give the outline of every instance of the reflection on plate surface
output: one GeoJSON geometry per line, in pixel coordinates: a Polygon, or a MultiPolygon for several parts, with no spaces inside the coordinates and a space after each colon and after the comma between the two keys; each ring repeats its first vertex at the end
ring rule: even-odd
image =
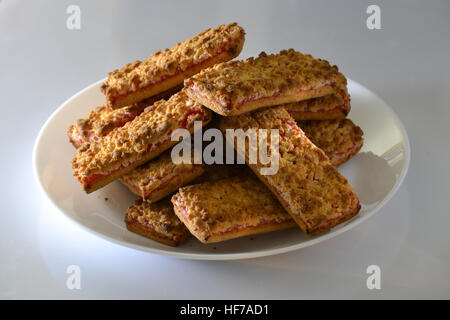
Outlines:
{"type": "Polygon", "coordinates": [[[116,243],[137,249],[156,253],[194,259],[211,259],[218,260],[248,258],[276,254],[290,251],[315,244],[335,236],[357,225],[374,213],[391,198],[405,177],[409,163],[410,152],[408,139],[403,127],[392,110],[378,97],[357,83],[349,80],[349,89],[352,99],[352,110],[348,116],[364,130],[364,145],[359,154],[339,168],[342,174],[347,177],[361,201],[362,208],[358,216],[319,236],[307,236],[299,229],[293,229],[205,245],[193,238],[175,249],[127,231],[123,220],[126,209],[131,205],[136,197],[117,181],[89,195],[85,194],[72,174],[71,161],[75,151],[66,136],[66,129],[77,119],[83,117],[93,108],[103,103],[104,98],[100,91],[102,80],[85,89],[64,103],[49,119],[43,127],[36,141],[33,158],[35,174],[45,194],[62,212],[87,230],[116,243]]]}

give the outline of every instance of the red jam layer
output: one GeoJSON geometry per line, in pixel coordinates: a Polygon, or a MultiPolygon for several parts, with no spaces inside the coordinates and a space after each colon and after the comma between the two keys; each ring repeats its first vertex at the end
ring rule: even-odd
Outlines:
{"type": "Polygon", "coordinates": [[[185,116],[184,119],[179,122],[179,126],[182,128],[185,128],[187,124],[188,120],[189,117],[193,115],[198,115],[196,114],[204,115],[204,113],[200,110],[196,109],[192,109],[188,111],[185,116]]]}
{"type": "Polygon", "coordinates": [[[349,147],[346,151],[338,153],[333,156],[333,158],[342,158],[342,157],[347,155],[357,148],[357,144],[353,144],[353,146],[349,147]]]}

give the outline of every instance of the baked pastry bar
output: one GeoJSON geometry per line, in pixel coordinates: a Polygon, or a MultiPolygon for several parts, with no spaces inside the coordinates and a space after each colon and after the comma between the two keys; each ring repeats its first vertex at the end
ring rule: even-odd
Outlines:
{"type": "Polygon", "coordinates": [[[166,199],[156,203],[151,203],[148,201],[141,199],[137,199],[134,204],[128,208],[125,218],[126,225],[128,230],[154,240],[172,246],[176,246],[184,242],[190,235],[188,230],[175,214],[173,210],[173,207],[169,199],[166,199]]]}
{"type": "Polygon", "coordinates": [[[114,110],[111,109],[105,104],[92,110],[87,116],[82,119],[78,119],[74,124],[69,127],[67,134],[71,143],[77,148],[87,142],[91,142],[98,141],[100,137],[106,135],[115,128],[123,126],[124,124],[133,119],[145,109],[148,105],[141,103],[114,110]]]}
{"type": "Polygon", "coordinates": [[[363,144],[363,132],[360,127],[356,125],[349,119],[344,119],[340,120],[311,121],[299,122],[298,124],[310,140],[318,147],[323,150],[330,160],[333,165],[338,166],[349,160],[351,158],[358,153],[363,144]]]}
{"type": "Polygon", "coordinates": [[[347,81],[345,77],[341,76],[335,85],[335,89],[333,94],[306,100],[286,104],[282,104],[295,120],[318,120],[341,119],[345,118],[350,111],[350,96],[347,87],[347,81]]]}
{"type": "Polygon", "coordinates": [[[172,162],[170,149],[161,155],[127,174],[120,177],[119,180],[129,188],[134,193],[144,198],[149,202],[155,202],[167,196],[198,177],[204,172],[203,165],[199,164],[175,164],[172,162]]]}
{"type": "Polygon", "coordinates": [[[170,98],[171,95],[174,94],[182,88],[180,87],[176,87],[163,94],[160,94],[137,103],[117,109],[111,109],[107,103],[92,110],[87,116],[82,119],[77,120],[74,124],[69,127],[67,134],[71,143],[77,148],[87,142],[98,141],[100,137],[104,136],[116,128],[121,127],[126,123],[134,119],[138,115],[143,112],[144,109],[160,99],[170,98]]]}
{"type": "Polygon", "coordinates": [[[197,184],[181,188],[172,198],[175,213],[194,236],[204,243],[212,243],[254,234],[269,232],[288,228],[297,225],[285,211],[267,188],[252,175],[229,178],[216,181],[197,184]]]}
{"type": "Polygon", "coordinates": [[[192,133],[194,129],[194,121],[202,121],[202,125],[206,125],[211,120],[211,112],[196,102],[187,97],[185,91],[181,91],[167,100],[160,100],[125,125],[112,131],[107,135],[92,143],[85,144],[78,149],[72,162],[72,167],[74,171],[74,175],[78,180],[85,191],[89,193],[102,187],[123,175],[128,173],[137,167],[154,158],[178,142],[171,140],[171,134],[175,129],[182,128],[188,129],[192,133]]]}
{"type": "Polygon", "coordinates": [[[156,52],[144,61],[138,61],[126,65],[122,68],[109,73],[108,78],[101,88],[110,106],[115,109],[124,106],[132,104],[170,89],[183,84],[183,80],[197,73],[203,69],[218,63],[230,60],[235,57],[241,52],[245,38],[245,31],[236,23],[226,24],[212,29],[208,29],[201,33],[176,45],[171,49],[156,52]]]}
{"type": "Polygon", "coordinates": [[[184,81],[188,96],[214,111],[224,116],[230,116],[245,113],[259,108],[301,101],[334,93],[335,89],[345,84],[345,77],[339,72],[337,66],[332,66],[326,61],[289,49],[276,54],[267,55],[264,51],[256,58],[250,58],[244,61],[233,61],[222,63],[206,69],[184,81]]]}
{"type": "MultiPolygon", "coordinates": [[[[346,180],[331,163],[325,153],[311,142],[297,125],[294,120],[283,107],[274,107],[233,117],[223,117],[220,126],[222,130],[241,128],[245,131],[249,128],[258,129],[279,129],[279,167],[277,172],[271,175],[262,175],[260,171],[264,166],[259,163],[253,164],[249,163],[249,145],[246,146],[245,157],[249,166],[259,178],[273,193],[288,212],[302,229],[308,233],[316,233],[327,230],[357,214],[360,208],[360,203],[352,188],[346,180]]],[[[267,142],[271,139],[270,133],[267,142]]],[[[257,134],[261,133],[257,129],[257,134]]]]}
{"type": "Polygon", "coordinates": [[[293,118],[298,121],[303,120],[319,120],[344,119],[350,111],[350,98],[346,91],[344,95],[336,94],[336,93],[329,95],[293,103],[283,105],[293,118]]]}

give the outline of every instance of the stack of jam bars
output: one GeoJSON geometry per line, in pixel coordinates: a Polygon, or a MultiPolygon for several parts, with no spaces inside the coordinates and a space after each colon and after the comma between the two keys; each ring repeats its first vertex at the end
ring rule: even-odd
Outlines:
{"type": "Polygon", "coordinates": [[[162,243],[174,246],[181,244],[192,235],[205,244],[244,236],[298,227],[308,234],[316,234],[326,231],[358,214],[361,206],[353,189],[337,168],[358,153],[363,143],[362,130],[346,117],[350,111],[350,97],[345,76],[327,61],[290,49],[274,54],[261,53],[258,57],[244,60],[232,60],[241,53],[245,39],[245,32],[238,24],[232,23],[207,30],[168,49],[156,52],[143,61],[136,61],[110,73],[101,89],[106,99],[105,103],[91,111],[85,118],[77,120],[68,130],[69,141],[77,148],[72,164],[75,176],[86,193],[91,193],[117,179],[139,197],[124,215],[128,230],[162,243]],[[258,148],[270,148],[271,134],[276,128],[278,143],[278,169],[272,174],[261,174],[267,164],[251,160],[250,144],[238,148],[236,141],[227,141],[247,164],[208,164],[195,161],[188,163],[173,162],[171,150],[178,142],[170,139],[175,130],[182,129],[191,134],[198,130],[197,121],[206,126],[223,131],[255,129],[257,136],[265,130],[270,134],[256,138],[268,144],[259,144],[258,148]]]}

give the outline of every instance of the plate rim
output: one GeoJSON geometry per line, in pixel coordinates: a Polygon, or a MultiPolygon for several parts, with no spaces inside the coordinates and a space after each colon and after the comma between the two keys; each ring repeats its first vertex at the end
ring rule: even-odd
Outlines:
{"type": "Polygon", "coordinates": [[[405,151],[405,164],[395,184],[389,194],[374,207],[368,214],[350,222],[341,228],[303,242],[279,248],[247,253],[191,253],[172,251],[148,247],[119,240],[92,229],[80,222],[64,211],[51,197],[47,192],[42,181],[37,168],[37,155],[44,131],[60,111],[69,103],[87,91],[98,85],[106,80],[106,77],[87,86],[66,100],[49,116],[40,129],[34,143],[32,155],[32,163],[34,176],[38,183],[39,188],[55,209],[59,210],[70,221],[89,233],[93,234],[100,238],[121,246],[140,251],[179,258],[197,260],[231,260],[248,259],[276,255],[293,251],[308,247],[335,237],[357,226],[371,217],[376,213],[388,202],[393,198],[402,184],[409,170],[411,154],[411,148],[409,138],[404,125],[392,107],[371,90],[357,82],[347,78],[348,82],[363,88],[371,93],[385,105],[393,115],[394,119],[402,134],[405,151]]]}

